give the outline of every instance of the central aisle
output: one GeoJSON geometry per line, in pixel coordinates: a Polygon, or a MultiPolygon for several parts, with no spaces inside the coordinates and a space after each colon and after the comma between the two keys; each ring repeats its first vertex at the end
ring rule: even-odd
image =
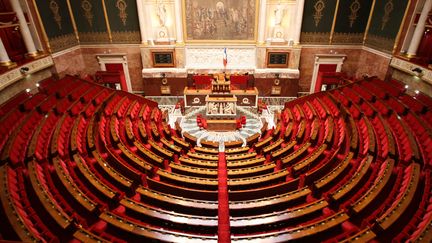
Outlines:
{"type": "Polygon", "coordinates": [[[225,154],[224,152],[219,152],[218,171],[218,242],[228,243],[231,242],[230,237],[230,231],[229,210],[228,190],[227,185],[227,168],[225,154]]]}

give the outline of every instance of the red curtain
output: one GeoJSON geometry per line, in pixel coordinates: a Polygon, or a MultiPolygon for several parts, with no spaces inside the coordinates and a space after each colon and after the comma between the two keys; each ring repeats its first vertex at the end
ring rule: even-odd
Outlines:
{"type": "Polygon", "coordinates": [[[418,49],[417,54],[417,56],[421,59],[426,63],[430,62],[432,59],[432,28],[426,28],[421,42],[418,49]]]}

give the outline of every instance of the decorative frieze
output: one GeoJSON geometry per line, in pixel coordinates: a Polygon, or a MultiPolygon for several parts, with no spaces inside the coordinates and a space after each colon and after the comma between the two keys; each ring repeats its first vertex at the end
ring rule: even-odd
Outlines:
{"type": "Polygon", "coordinates": [[[392,58],[391,63],[390,61],[390,66],[411,75],[419,77],[422,80],[430,84],[432,84],[432,71],[426,68],[399,58],[392,58]]]}
{"type": "Polygon", "coordinates": [[[52,59],[51,56],[48,56],[43,58],[35,60],[32,62],[27,63],[1,75],[0,78],[0,90],[2,90],[6,87],[24,78],[28,75],[32,74],[49,67],[53,65],[54,64],[52,59]]]}
{"type": "Polygon", "coordinates": [[[50,46],[53,53],[70,48],[71,47],[78,45],[78,42],[75,35],[72,33],[70,34],[69,34],[53,37],[49,39],[50,46]]]}
{"type": "MultiPolygon", "coordinates": [[[[224,48],[198,47],[187,47],[185,51],[186,65],[186,69],[224,69],[223,61],[224,57],[224,48]]],[[[256,47],[226,47],[227,59],[227,69],[255,69],[256,65],[256,47]]]]}

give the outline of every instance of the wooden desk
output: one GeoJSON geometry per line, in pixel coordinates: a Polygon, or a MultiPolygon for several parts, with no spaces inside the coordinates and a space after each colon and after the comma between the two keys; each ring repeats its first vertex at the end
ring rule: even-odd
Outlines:
{"type": "Polygon", "coordinates": [[[213,236],[195,235],[191,234],[181,233],[177,231],[171,231],[158,227],[150,226],[146,224],[139,224],[136,222],[110,212],[105,212],[100,215],[100,219],[104,220],[109,224],[123,231],[125,231],[135,235],[143,237],[145,239],[162,240],[168,242],[188,242],[192,243],[197,242],[208,242],[217,243],[217,236],[213,236]]]}
{"type": "Polygon", "coordinates": [[[389,181],[393,170],[394,164],[394,160],[390,159],[389,159],[384,162],[382,166],[385,166],[381,169],[383,169],[382,173],[379,173],[380,176],[376,178],[372,187],[365,193],[355,202],[350,206],[353,212],[358,213],[359,213],[369,205],[371,204],[374,199],[378,197],[380,193],[387,184],[389,181]]]}
{"type": "MultiPolygon", "coordinates": [[[[183,92],[185,96],[185,107],[196,106],[205,106],[205,100],[206,96],[212,94],[212,90],[198,89],[193,89],[186,87],[183,92]]],[[[255,86],[253,89],[243,90],[231,90],[228,94],[232,96],[233,95],[237,96],[236,106],[250,106],[257,107],[258,95],[258,90],[255,86]]]]}
{"type": "Polygon", "coordinates": [[[212,131],[233,131],[237,130],[237,124],[236,120],[232,119],[211,120],[210,120],[211,119],[207,120],[207,126],[208,124],[207,130],[212,131]]]}
{"type": "Polygon", "coordinates": [[[193,199],[177,196],[170,194],[164,193],[140,186],[136,190],[141,196],[146,198],[150,201],[157,201],[155,202],[158,206],[161,205],[167,205],[167,207],[176,208],[176,210],[183,211],[191,212],[191,208],[198,216],[202,213],[206,215],[210,214],[211,215],[217,215],[218,205],[218,201],[213,201],[193,199]],[[208,212],[203,213],[203,210],[208,212]]]}
{"type": "Polygon", "coordinates": [[[252,241],[269,242],[287,242],[287,241],[299,239],[317,234],[323,232],[340,225],[349,219],[348,215],[342,211],[318,221],[308,224],[289,229],[290,230],[277,231],[269,233],[258,234],[250,236],[234,236],[231,238],[232,242],[242,242],[247,243],[252,241]]]}
{"type": "Polygon", "coordinates": [[[280,195],[266,197],[252,200],[232,201],[229,202],[229,206],[230,210],[255,210],[262,207],[273,207],[278,204],[288,204],[293,201],[302,198],[306,198],[312,191],[307,187],[303,187],[303,188],[293,191],[287,193],[279,194],[280,195]]]}
{"type": "Polygon", "coordinates": [[[351,161],[354,155],[354,153],[353,152],[349,152],[349,154],[345,157],[343,161],[341,161],[337,167],[336,167],[322,178],[314,182],[314,187],[317,189],[321,189],[329,184],[338,177],[345,171],[349,168],[350,164],[351,161]]]}
{"type": "Polygon", "coordinates": [[[28,170],[31,184],[37,196],[45,209],[56,223],[63,229],[67,229],[72,225],[73,219],[66,214],[66,213],[55,200],[48,187],[45,183],[46,183],[45,178],[41,179],[40,177],[42,172],[38,172],[38,170],[36,167],[39,165],[34,161],[28,162],[28,170]]]}
{"type": "Polygon", "coordinates": [[[409,174],[404,173],[404,177],[408,175],[407,182],[407,187],[402,186],[398,193],[399,194],[392,204],[390,208],[385,211],[376,221],[380,229],[385,230],[391,227],[402,215],[409,206],[412,205],[412,200],[414,200],[415,194],[419,185],[420,179],[421,169],[419,164],[413,162],[408,168],[412,166],[411,171],[409,174]]]}
{"type": "MultiPolygon", "coordinates": [[[[217,216],[203,216],[184,214],[179,213],[171,211],[164,210],[159,208],[149,206],[140,202],[127,198],[125,198],[120,201],[120,205],[124,206],[127,209],[132,210],[132,211],[159,221],[166,221],[170,224],[175,224],[191,226],[198,227],[203,226],[213,228],[213,232],[217,232],[218,221],[217,216]]],[[[197,228],[196,230],[198,231],[201,229],[197,228]]]]}
{"type": "Polygon", "coordinates": [[[350,180],[337,189],[335,192],[330,194],[330,198],[335,201],[336,201],[340,200],[352,190],[359,185],[368,172],[369,169],[372,162],[373,158],[372,156],[368,155],[361,163],[356,171],[350,180]]]}
{"type": "Polygon", "coordinates": [[[234,217],[230,218],[230,226],[234,228],[253,227],[257,227],[265,225],[266,227],[269,226],[275,228],[270,225],[274,226],[282,221],[288,221],[297,218],[305,216],[305,215],[314,213],[323,209],[329,205],[328,202],[323,199],[292,208],[287,209],[280,211],[270,213],[253,215],[254,216],[234,217]]]}
{"type": "Polygon", "coordinates": [[[73,235],[74,238],[82,242],[91,243],[108,243],[111,241],[108,241],[98,236],[83,228],[79,228],[73,235]]]}
{"type": "Polygon", "coordinates": [[[69,172],[65,163],[57,156],[57,157],[53,158],[53,162],[57,175],[62,183],[66,189],[79,204],[83,207],[89,212],[92,212],[96,210],[97,203],[96,203],[91,199],[76,185],[74,181],[69,174],[69,172]]]}
{"type": "Polygon", "coordinates": [[[116,191],[111,188],[103,182],[89,169],[87,165],[79,155],[75,154],[73,157],[76,164],[79,170],[89,183],[91,185],[100,193],[109,199],[114,199],[117,195],[116,191]]]}
{"type": "MultiPolygon", "coordinates": [[[[26,215],[22,215],[17,209],[23,206],[19,200],[12,198],[10,189],[16,187],[16,185],[11,185],[9,177],[17,178],[15,177],[17,176],[16,172],[9,168],[7,164],[0,167],[0,182],[2,186],[0,188],[0,197],[5,214],[6,217],[13,229],[17,234],[20,239],[25,242],[35,242],[39,240],[39,238],[31,228],[34,225],[28,225],[29,220],[24,220],[26,215]]],[[[13,191],[13,193],[17,193],[17,191],[13,191]]],[[[2,220],[6,220],[4,217],[2,220]]]]}

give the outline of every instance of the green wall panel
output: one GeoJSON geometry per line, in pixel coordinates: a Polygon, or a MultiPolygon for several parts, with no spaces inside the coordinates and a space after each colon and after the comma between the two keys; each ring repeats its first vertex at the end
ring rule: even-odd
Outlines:
{"type": "Polygon", "coordinates": [[[140,43],[140,34],[138,14],[137,11],[136,0],[108,0],[110,1],[105,1],[106,5],[107,13],[113,38],[113,42],[128,43],[140,43]]]}
{"type": "Polygon", "coordinates": [[[333,21],[337,0],[309,0],[305,1],[303,18],[302,24],[301,43],[312,43],[329,44],[329,39],[333,21]]]}
{"type": "Polygon", "coordinates": [[[376,0],[375,8],[373,13],[369,30],[365,44],[370,47],[388,52],[391,52],[401,24],[403,19],[404,14],[408,4],[408,0],[376,0]]]}
{"type": "Polygon", "coordinates": [[[81,44],[82,43],[108,43],[109,41],[103,7],[101,0],[70,0],[73,13],[79,34],[81,44]]]}
{"type": "Polygon", "coordinates": [[[331,43],[338,44],[359,44],[363,42],[364,33],[366,28],[373,0],[341,0],[339,4],[338,12],[334,31],[333,42],[331,43]]]}
{"type": "Polygon", "coordinates": [[[49,1],[43,0],[36,0],[36,6],[38,10],[47,35],[52,52],[56,52],[79,44],[75,36],[66,0],[53,0],[49,1]]]}

